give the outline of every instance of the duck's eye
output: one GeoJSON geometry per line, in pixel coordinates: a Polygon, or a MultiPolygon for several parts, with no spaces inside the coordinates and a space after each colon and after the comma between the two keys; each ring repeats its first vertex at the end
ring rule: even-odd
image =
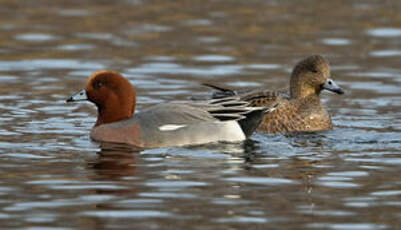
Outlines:
{"type": "Polygon", "coordinates": [[[318,73],[318,70],[316,69],[311,69],[311,72],[316,73],[318,73]]]}
{"type": "Polygon", "coordinates": [[[104,85],[103,82],[97,81],[96,83],[95,81],[94,87],[96,88],[100,88],[104,85]]]}

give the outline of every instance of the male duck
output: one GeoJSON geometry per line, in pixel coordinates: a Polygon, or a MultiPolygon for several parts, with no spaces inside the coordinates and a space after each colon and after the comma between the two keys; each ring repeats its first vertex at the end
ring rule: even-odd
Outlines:
{"type": "Polygon", "coordinates": [[[85,89],[67,99],[68,102],[87,100],[97,105],[98,114],[97,120],[89,135],[94,141],[124,143],[143,148],[150,148],[172,146],[196,145],[214,142],[234,142],[243,141],[251,135],[261,122],[264,114],[273,111],[275,107],[249,107],[249,102],[242,101],[236,96],[204,101],[160,104],[147,109],[134,115],[136,100],[135,88],[118,72],[107,70],[96,71],[89,77],[85,89]]]}

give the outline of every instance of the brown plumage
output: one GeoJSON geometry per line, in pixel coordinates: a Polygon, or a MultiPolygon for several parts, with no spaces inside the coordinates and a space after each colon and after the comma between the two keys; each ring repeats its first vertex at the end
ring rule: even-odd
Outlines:
{"type": "Polygon", "coordinates": [[[208,84],[204,84],[219,91],[212,96],[216,98],[239,94],[242,100],[249,101],[252,106],[271,106],[280,103],[276,110],[265,115],[264,120],[258,128],[258,131],[268,133],[284,133],[298,131],[317,131],[330,130],[333,126],[331,121],[331,117],[320,101],[320,94],[322,90],[328,90],[342,95],[345,92],[330,78],[330,67],[328,61],[320,55],[313,55],[299,62],[294,68],[291,75],[289,92],[286,90],[277,91],[261,90],[255,90],[244,92],[238,92],[220,87],[215,86],[208,84]]]}

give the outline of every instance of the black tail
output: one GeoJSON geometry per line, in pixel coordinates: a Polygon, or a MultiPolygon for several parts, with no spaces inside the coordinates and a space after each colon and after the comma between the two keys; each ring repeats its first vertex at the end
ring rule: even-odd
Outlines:
{"type": "Polygon", "coordinates": [[[215,85],[208,83],[203,83],[201,84],[207,87],[211,87],[210,88],[223,92],[227,92],[234,93],[236,92],[230,89],[226,88],[225,88],[215,85]]]}
{"type": "Polygon", "coordinates": [[[203,86],[209,87],[213,89],[217,90],[217,91],[213,93],[212,98],[216,99],[221,98],[227,97],[234,96],[238,94],[236,91],[226,88],[225,88],[208,83],[202,83],[203,86]]]}
{"type": "Polygon", "coordinates": [[[238,122],[241,128],[246,136],[247,137],[251,136],[253,133],[258,127],[263,120],[264,119],[264,115],[271,112],[275,110],[279,104],[280,103],[278,103],[271,107],[253,107],[253,110],[246,114],[244,114],[244,118],[239,120],[238,122]]]}

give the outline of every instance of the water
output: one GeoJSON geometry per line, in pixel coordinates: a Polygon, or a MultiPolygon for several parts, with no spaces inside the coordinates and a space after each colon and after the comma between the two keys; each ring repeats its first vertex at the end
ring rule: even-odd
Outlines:
{"type": "Polygon", "coordinates": [[[401,66],[400,61],[401,39],[401,3],[397,1],[273,1],[204,1],[79,1],[30,1],[19,2],[4,0],[0,17],[0,229],[241,229],[397,229],[401,223],[401,109],[401,66]],[[96,111],[92,105],[84,103],[66,104],[64,99],[84,86],[87,76],[95,70],[112,69],[122,72],[137,88],[139,110],[158,103],[207,94],[208,89],[199,85],[203,82],[219,83],[238,88],[267,86],[274,89],[287,86],[290,71],[297,61],[316,52],[326,56],[332,64],[332,77],[347,91],[344,96],[324,94],[322,99],[332,115],[335,126],[334,130],[315,134],[283,135],[255,134],[250,141],[239,144],[219,144],[182,148],[167,148],[138,151],[127,146],[91,142],[88,134],[95,121],[96,111]]]}

